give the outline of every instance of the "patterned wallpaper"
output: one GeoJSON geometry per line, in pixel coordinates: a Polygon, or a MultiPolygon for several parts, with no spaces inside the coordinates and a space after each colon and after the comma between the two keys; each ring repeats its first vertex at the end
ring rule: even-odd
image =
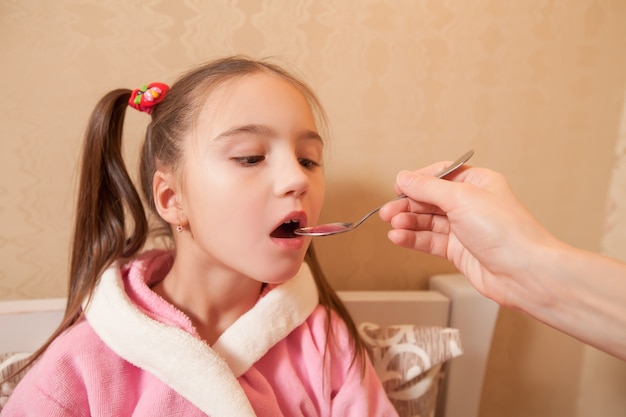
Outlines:
{"type": "MultiPolygon", "coordinates": [[[[328,196],[322,220],[351,220],[393,196],[392,185],[398,170],[416,168],[437,160],[454,158],[471,147],[477,152],[472,162],[502,171],[531,210],[557,236],[577,246],[600,251],[601,242],[617,256],[623,255],[624,230],[623,195],[614,198],[607,219],[605,207],[610,187],[612,197],[624,191],[624,144],[617,139],[626,83],[626,3],[622,0],[251,0],[153,0],[149,1],[41,0],[0,0],[0,74],[3,80],[0,105],[0,300],[64,295],[80,142],[88,115],[98,98],[115,87],[133,88],[153,80],[171,81],[182,71],[205,60],[228,54],[246,54],[255,57],[273,56],[297,68],[318,92],[330,116],[332,135],[327,166],[328,196]]],[[[482,416],[574,415],[582,348],[579,343],[515,312],[503,311],[499,320],[483,401],[482,416]]],[[[392,289],[423,288],[429,275],[454,270],[447,262],[393,247],[385,240],[386,225],[373,218],[357,232],[317,241],[324,268],[338,289],[377,288],[392,289]]],[[[146,120],[141,114],[128,113],[126,149],[129,159],[134,159],[146,120]]]]}

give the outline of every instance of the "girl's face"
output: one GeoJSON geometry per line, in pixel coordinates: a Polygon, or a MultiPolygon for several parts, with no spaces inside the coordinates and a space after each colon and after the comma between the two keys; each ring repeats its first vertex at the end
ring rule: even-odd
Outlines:
{"type": "Polygon", "coordinates": [[[212,92],[200,115],[197,127],[189,139],[182,172],[182,199],[179,203],[188,226],[177,243],[178,253],[185,252],[201,270],[232,272],[250,277],[258,281],[276,283],[288,280],[298,271],[311,238],[292,235],[296,227],[316,224],[322,207],[325,186],[322,167],[323,147],[310,106],[302,93],[287,81],[275,75],[264,73],[256,73],[224,84],[212,92]]]}

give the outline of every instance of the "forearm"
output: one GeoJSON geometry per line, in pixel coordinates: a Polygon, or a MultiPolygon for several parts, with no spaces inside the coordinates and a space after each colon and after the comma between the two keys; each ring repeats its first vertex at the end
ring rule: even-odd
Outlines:
{"type": "Polygon", "coordinates": [[[543,322],[606,352],[626,360],[626,264],[600,255],[574,248],[563,243],[547,248],[542,248],[518,284],[523,285],[524,281],[528,282],[527,291],[522,293],[523,297],[517,298],[515,307],[543,322]]]}

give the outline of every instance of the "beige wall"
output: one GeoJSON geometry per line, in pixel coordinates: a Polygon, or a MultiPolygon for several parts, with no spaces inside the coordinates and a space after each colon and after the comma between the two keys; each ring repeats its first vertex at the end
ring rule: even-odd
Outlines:
{"type": "MultiPolygon", "coordinates": [[[[329,113],[334,133],[327,167],[329,190],[324,220],[350,220],[393,196],[391,187],[397,170],[419,167],[441,159],[453,158],[471,147],[477,152],[472,162],[502,171],[534,214],[557,236],[584,249],[599,250],[604,228],[607,196],[626,82],[626,3],[622,0],[412,0],[154,1],[0,0],[0,115],[0,299],[8,299],[64,295],[77,157],[87,116],[99,96],[116,87],[133,88],[154,80],[171,81],[183,70],[207,59],[237,52],[257,57],[276,55],[297,66],[318,92],[329,113]]],[[[580,343],[518,313],[504,309],[498,322],[483,398],[481,416],[574,416],[576,407],[585,351],[580,343]]],[[[338,289],[396,289],[423,288],[429,274],[454,270],[447,262],[393,247],[385,240],[386,225],[372,219],[358,232],[317,241],[326,271],[338,289]]],[[[142,114],[128,113],[128,154],[134,154],[147,119],[142,114]]]]}

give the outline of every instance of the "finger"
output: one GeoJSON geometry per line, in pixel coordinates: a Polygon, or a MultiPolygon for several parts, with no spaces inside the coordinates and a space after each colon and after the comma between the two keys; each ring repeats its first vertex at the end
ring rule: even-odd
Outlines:
{"type": "Polygon", "coordinates": [[[446,216],[430,214],[400,213],[392,218],[390,222],[392,228],[397,229],[402,229],[418,231],[429,231],[441,234],[449,234],[450,230],[450,225],[446,216]]]}
{"type": "Polygon", "coordinates": [[[398,174],[396,182],[400,192],[408,197],[416,203],[424,204],[436,207],[446,212],[452,204],[458,188],[461,184],[418,173],[414,173],[407,171],[403,171],[398,174]]]}
{"type": "Polygon", "coordinates": [[[399,229],[393,229],[388,232],[388,237],[391,242],[401,247],[411,249],[441,257],[446,258],[447,253],[448,237],[444,234],[429,232],[416,232],[411,230],[399,229]]]}

